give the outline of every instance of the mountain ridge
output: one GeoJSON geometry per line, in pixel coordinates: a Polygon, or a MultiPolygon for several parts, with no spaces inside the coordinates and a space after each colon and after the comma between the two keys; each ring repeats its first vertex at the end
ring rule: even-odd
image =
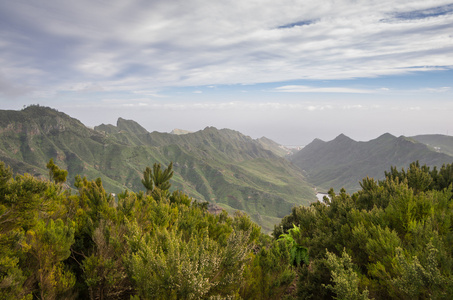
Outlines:
{"type": "Polygon", "coordinates": [[[316,139],[291,157],[291,161],[305,172],[308,182],[320,187],[326,191],[332,187],[336,190],[344,187],[350,192],[357,191],[360,187],[359,182],[367,176],[377,179],[383,179],[384,171],[388,170],[388,166],[396,166],[397,168],[408,167],[410,163],[418,160],[422,164],[439,167],[445,163],[453,162],[453,157],[433,151],[426,145],[404,136],[396,137],[386,132],[377,138],[366,142],[357,142],[342,134],[327,143],[316,139]]]}
{"type": "Polygon", "coordinates": [[[28,172],[39,177],[47,177],[46,163],[52,158],[62,168],[68,170],[68,185],[73,184],[75,175],[85,176],[89,179],[101,178],[106,189],[116,193],[129,189],[135,191],[144,190],[140,180],[144,169],[156,162],[166,166],[173,161],[175,175],[172,180],[174,189],[180,189],[196,199],[213,203],[229,211],[240,210],[245,212],[266,231],[272,230],[274,225],[296,205],[305,205],[316,199],[313,190],[296,167],[282,157],[263,147],[260,142],[233,130],[208,127],[197,132],[180,135],[147,131],[133,120],[118,119],[117,126],[102,124],[92,129],[86,127],[79,121],[65,114],[49,108],[34,106],[20,111],[0,111],[2,118],[0,129],[0,159],[10,165],[16,173],[28,172]]]}
{"type": "MultiPolygon", "coordinates": [[[[198,131],[179,135],[169,133],[149,132],[135,121],[119,118],[116,125],[102,124],[91,129],[83,125],[80,121],[54,109],[32,105],[20,111],[0,111],[0,159],[12,167],[15,173],[28,172],[35,176],[47,177],[46,164],[51,157],[62,168],[68,170],[69,186],[73,183],[75,175],[85,176],[90,179],[101,177],[107,190],[117,193],[128,189],[136,191],[143,190],[141,179],[144,169],[156,162],[166,166],[172,161],[174,168],[173,187],[180,190],[201,201],[207,201],[229,211],[240,210],[246,212],[267,231],[295,206],[304,205],[316,200],[313,188],[324,189],[345,187],[350,193],[357,190],[362,179],[367,176],[380,179],[389,166],[406,167],[413,161],[419,160],[421,164],[438,165],[453,162],[453,157],[435,150],[436,146],[420,143],[413,137],[396,137],[387,133],[367,142],[356,141],[343,134],[327,142],[317,139],[290,157],[290,161],[285,158],[290,152],[279,144],[265,137],[254,139],[232,129],[220,129],[210,126],[198,131]]],[[[435,140],[448,148],[449,137],[421,137],[430,141],[435,140]]]]}

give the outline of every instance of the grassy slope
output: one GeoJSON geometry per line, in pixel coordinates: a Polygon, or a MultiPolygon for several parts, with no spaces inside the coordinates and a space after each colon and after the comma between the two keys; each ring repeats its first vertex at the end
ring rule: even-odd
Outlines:
{"type": "Polygon", "coordinates": [[[119,119],[117,125],[101,125],[91,130],[78,121],[62,113],[48,108],[38,107],[29,107],[21,111],[0,111],[0,158],[12,166],[14,171],[19,173],[28,172],[38,176],[47,176],[45,165],[51,157],[59,166],[69,171],[68,179],[71,186],[76,174],[92,179],[101,177],[107,190],[117,193],[127,188],[135,191],[142,190],[141,177],[144,169],[156,162],[166,165],[173,161],[175,174],[172,181],[173,187],[184,191],[199,200],[213,202],[230,211],[238,209],[249,213],[255,221],[268,231],[295,205],[306,204],[315,199],[313,190],[306,182],[298,170],[287,161],[265,148],[258,142],[235,131],[225,129],[220,130],[210,127],[198,132],[179,135],[154,132],[150,134],[134,121],[119,119]]]}
{"type": "Polygon", "coordinates": [[[272,151],[275,155],[283,157],[286,157],[290,152],[291,154],[291,150],[284,147],[269,139],[265,137],[262,137],[258,139],[257,140],[264,149],[272,151]]]}
{"type": "Polygon", "coordinates": [[[434,150],[434,147],[440,148],[436,151],[444,153],[448,155],[453,156],[453,136],[434,134],[430,135],[419,135],[411,137],[413,139],[421,143],[425,144],[434,150]]]}
{"type": "Polygon", "coordinates": [[[243,210],[250,214],[252,218],[266,229],[270,229],[278,218],[283,217],[294,205],[305,204],[314,199],[313,191],[310,186],[306,184],[301,174],[286,160],[275,155],[270,151],[264,149],[252,139],[232,130],[219,130],[209,127],[204,130],[179,136],[155,133],[148,134],[148,139],[143,138],[147,143],[164,145],[160,147],[166,158],[174,162],[175,173],[185,179],[185,186],[179,188],[193,195],[193,189],[202,196],[202,199],[216,203],[227,210],[236,209],[243,210]]]}

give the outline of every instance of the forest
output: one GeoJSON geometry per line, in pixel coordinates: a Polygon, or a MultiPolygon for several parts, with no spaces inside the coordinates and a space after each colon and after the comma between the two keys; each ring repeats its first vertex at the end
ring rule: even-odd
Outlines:
{"type": "Polygon", "coordinates": [[[66,184],[67,171],[59,168],[51,159],[48,164],[48,178],[37,178],[27,174],[14,174],[5,163],[0,162],[0,299],[392,299],[450,299],[453,292],[453,168],[451,164],[431,169],[414,161],[406,170],[390,167],[383,180],[364,179],[360,182],[361,190],[350,195],[343,188],[337,194],[332,188],[323,203],[317,201],[309,206],[298,206],[275,227],[271,235],[266,234],[242,212],[231,215],[224,211],[218,214],[209,214],[206,202],[199,202],[180,191],[171,189],[172,163],[165,168],[157,163],[143,171],[142,183],[147,192],[124,191],[116,195],[105,190],[101,179],[90,180],[76,175],[73,188],[66,184]]]}

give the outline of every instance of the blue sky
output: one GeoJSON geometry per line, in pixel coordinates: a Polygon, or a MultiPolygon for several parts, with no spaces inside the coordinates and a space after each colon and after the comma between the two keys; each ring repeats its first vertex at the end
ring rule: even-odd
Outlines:
{"type": "Polygon", "coordinates": [[[53,107],[78,119],[90,127],[103,123],[115,124],[118,117],[135,120],[150,131],[168,132],[175,128],[197,131],[207,126],[235,129],[254,138],[265,136],[285,145],[305,145],[315,138],[330,140],[342,132],[356,140],[370,140],[386,132],[407,136],[430,133],[453,134],[453,1],[358,1],[335,0],[309,1],[287,0],[277,1],[257,0],[206,1],[196,0],[174,1],[92,1],[20,0],[12,1],[0,0],[0,109],[21,109],[24,105],[37,104],[53,107]]]}

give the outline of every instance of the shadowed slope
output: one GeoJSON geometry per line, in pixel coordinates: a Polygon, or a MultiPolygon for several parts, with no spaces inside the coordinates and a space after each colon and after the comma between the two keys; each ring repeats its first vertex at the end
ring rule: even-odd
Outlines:
{"type": "Polygon", "coordinates": [[[445,163],[452,163],[453,157],[444,154],[436,152],[424,145],[404,136],[396,137],[387,133],[375,139],[365,142],[357,142],[342,134],[337,137],[333,140],[328,142],[324,142],[320,140],[315,140],[297,153],[291,158],[292,162],[306,172],[308,181],[326,190],[332,187],[337,191],[344,187],[350,192],[358,190],[360,181],[367,176],[377,179],[381,179],[388,166],[395,166],[399,169],[403,167],[408,167],[410,163],[419,160],[421,164],[426,164],[430,166],[440,166],[445,163]]]}

